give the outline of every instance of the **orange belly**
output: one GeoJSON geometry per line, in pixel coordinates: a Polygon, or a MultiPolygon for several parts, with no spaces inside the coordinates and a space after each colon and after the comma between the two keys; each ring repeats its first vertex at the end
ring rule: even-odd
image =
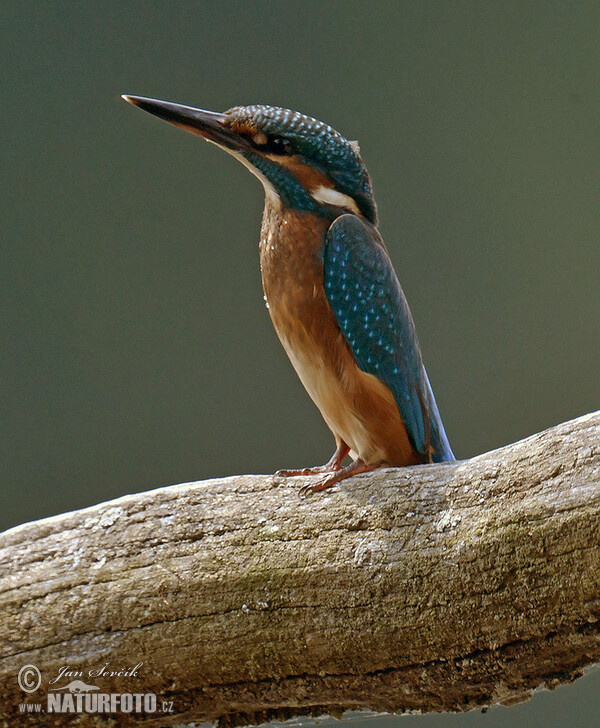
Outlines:
{"type": "Polygon", "coordinates": [[[315,402],[327,424],[337,439],[343,440],[351,449],[351,456],[373,466],[378,465],[403,466],[421,461],[409,440],[395,400],[389,388],[375,377],[359,369],[343,336],[335,324],[336,331],[325,331],[320,327],[317,339],[296,322],[283,323],[275,313],[274,324],[283,345],[298,375],[311,398],[315,402]]]}

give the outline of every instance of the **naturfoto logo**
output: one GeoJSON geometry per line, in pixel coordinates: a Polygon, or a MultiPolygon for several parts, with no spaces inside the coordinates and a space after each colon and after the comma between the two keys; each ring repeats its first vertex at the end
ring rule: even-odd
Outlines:
{"type": "MultiPolygon", "coordinates": [[[[156,694],[139,692],[113,693],[103,692],[101,687],[95,683],[98,679],[115,677],[126,678],[139,678],[139,670],[144,663],[140,662],[134,666],[114,669],[108,664],[85,671],[66,665],[61,667],[56,675],[49,680],[46,704],[28,702],[19,704],[18,712],[39,713],[170,713],[174,710],[172,701],[158,702],[156,694]],[[67,684],[57,685],[58,681],[69,680],[67,684]]],[[[41,671],[34,665],[26,665],[19,671],[18,682],[24,693],[33,693],[40,688],[42,681],[41,671]]]]}

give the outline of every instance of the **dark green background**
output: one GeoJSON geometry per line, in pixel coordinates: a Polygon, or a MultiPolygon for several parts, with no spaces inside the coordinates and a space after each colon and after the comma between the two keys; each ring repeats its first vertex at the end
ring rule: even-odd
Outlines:
{"type": "MultiPolygon", "coordinates": [[[[429,372],[455,453],[465,458],[598,408],[600,171],[600,12],[596,2],[433,2],[3,3],[0,12],[2,163],[2,418],[2,527],[170,483],[323,462],[331,453],[332,439],[280,348],[262,301],[257,246],[263,194],[258,182],[224,153],[126,105],[118,96],[126,91],[221,110],[237,104],[260,102],[293,107],[325,120],[351,139],[357,138],[374,179],[383,233],[412,308],[429,372]]],[[[599,672],[585,682],[509,711],[403,720],[425,726],[504,726],[520,719],[526,726],[597,726],[599,672]]]]}

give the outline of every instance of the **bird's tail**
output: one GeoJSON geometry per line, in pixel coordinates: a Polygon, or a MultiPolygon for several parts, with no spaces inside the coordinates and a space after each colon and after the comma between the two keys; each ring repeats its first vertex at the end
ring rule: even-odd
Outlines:
{"type": "Polygon", "coordinates": [[[429,402],[430,422],[431,457],[433,462],[453,461],[456,459],[454,455],[444,428],[437,404],[432,390],[426,370],[425,371],[425,377],[427,388],[427,393],[429,402]]]}

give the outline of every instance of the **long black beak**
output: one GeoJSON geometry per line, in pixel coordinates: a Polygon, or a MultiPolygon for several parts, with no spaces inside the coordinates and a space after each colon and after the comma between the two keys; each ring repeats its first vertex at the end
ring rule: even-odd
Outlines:
{"type": "Polygon", "coordinates": [[[187,106],[154,99],[123,94],[122,98],[129,103],[142,109],[180,128],[233,151],[245,149],[248,143],[238,134],[230,129],[226,123],[227,116],[225,114],[203,110],[187,106]]]}

